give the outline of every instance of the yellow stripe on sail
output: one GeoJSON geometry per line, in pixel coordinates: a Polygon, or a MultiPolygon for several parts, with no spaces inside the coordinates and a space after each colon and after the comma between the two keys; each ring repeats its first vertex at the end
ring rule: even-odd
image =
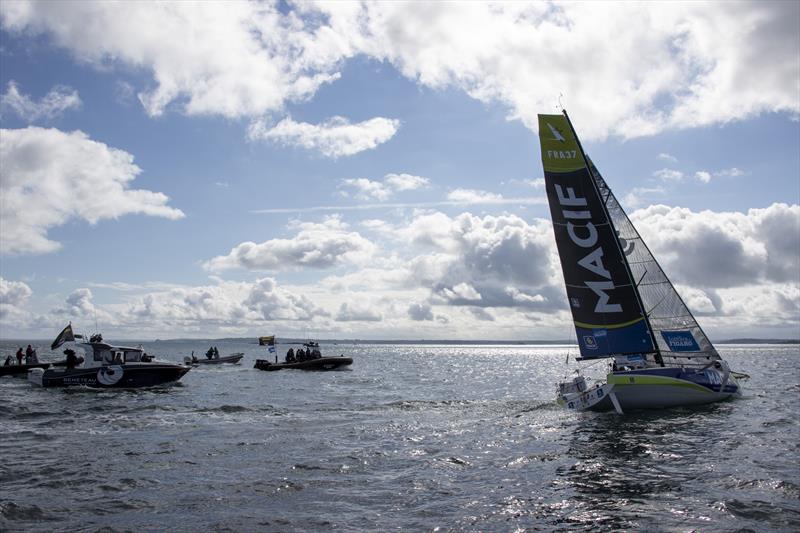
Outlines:
{"type": "Polygon", "coordinates": [[[619,324],[607,325],[603,324],[601,325],[597,325],[589,324],[577,321],[573,321],[575,325],[586,329],[617,329],[629,326],[637,323],[644,320],[644,317],[640,317],[640,318],[627,322],[619,324]]]}

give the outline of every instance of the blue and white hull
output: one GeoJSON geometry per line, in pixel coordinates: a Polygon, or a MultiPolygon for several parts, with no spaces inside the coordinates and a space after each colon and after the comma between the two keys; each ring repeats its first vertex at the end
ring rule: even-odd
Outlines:
{"type": "Polygon", "coordinates": [[[606,383],[600,384],[581,392],[577,391],[559,395],[558,402],[569,409],[580,411],[606,411],[615,410],[622,412],[632,410],[665,408],[708,404],[741,396],[741,387],[732,375],[713,368],[701,369],[659,368],[648,368],[635,370],[613,372],[608,375],[606,383]]]}

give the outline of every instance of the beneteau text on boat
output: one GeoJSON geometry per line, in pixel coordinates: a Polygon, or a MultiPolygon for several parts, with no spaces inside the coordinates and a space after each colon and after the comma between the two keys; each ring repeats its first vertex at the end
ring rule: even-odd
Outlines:
{"type": "Polygon", "coordinates": [[[582,148],[568,115],[539,115],[539,132],[546,187],[555,236],[581,356],[578,360],[613,358],[606,382],[589,387],[583,375],[559,384],[557,401],[572,410],[615,410],[620,413],[627,409],[656,408],[710,403],[742,394],[736,376],[717,352],[655,259],[604,180],[582,148]]]}

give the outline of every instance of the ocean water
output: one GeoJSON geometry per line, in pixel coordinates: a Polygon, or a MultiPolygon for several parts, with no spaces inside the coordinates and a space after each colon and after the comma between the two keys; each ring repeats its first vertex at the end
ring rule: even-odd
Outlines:
{"type": "MultiPolygon", "coordinates": [[[[221,353],[246,352],[242,365],[192,369],[178,385],[141,390],[38,389],[21,379],[0,377],[0,530],[5,531],[551,531],[800,531],[800,354],[797,345],[723,345],[718,347],[733,369],[751,374],[742,399],[701,407],[618,415],[568,412],[554,405],[554,383],[564,376],[567,346],[323,345],[323,354],[353,356],[352,369],[337,372],[259,371],[251,367],[266,351],[252,342],[215,341],[221,353]]],[[[143,342],[148,353],[179,362],[188,352],[204,353],[209,341],[143,342]]]]}

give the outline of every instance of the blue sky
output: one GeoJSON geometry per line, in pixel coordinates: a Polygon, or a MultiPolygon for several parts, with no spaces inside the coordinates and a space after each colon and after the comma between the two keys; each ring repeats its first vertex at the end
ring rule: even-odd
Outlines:
{"type": "Polygon", "coordinates": [[[69,320],[80,330],[94,330],[95,317],[106,337],[131,339],[262,335],[402,339],[562,339],[572,334],[542,183],[535,113],[557,113],[559,96],[591,156],[711,338],[799,336],[800,329],[800,8],[797,3],[410,3],[64,3],[12,1],[0,5],[0,337],[50,337],[69,320]]]}

